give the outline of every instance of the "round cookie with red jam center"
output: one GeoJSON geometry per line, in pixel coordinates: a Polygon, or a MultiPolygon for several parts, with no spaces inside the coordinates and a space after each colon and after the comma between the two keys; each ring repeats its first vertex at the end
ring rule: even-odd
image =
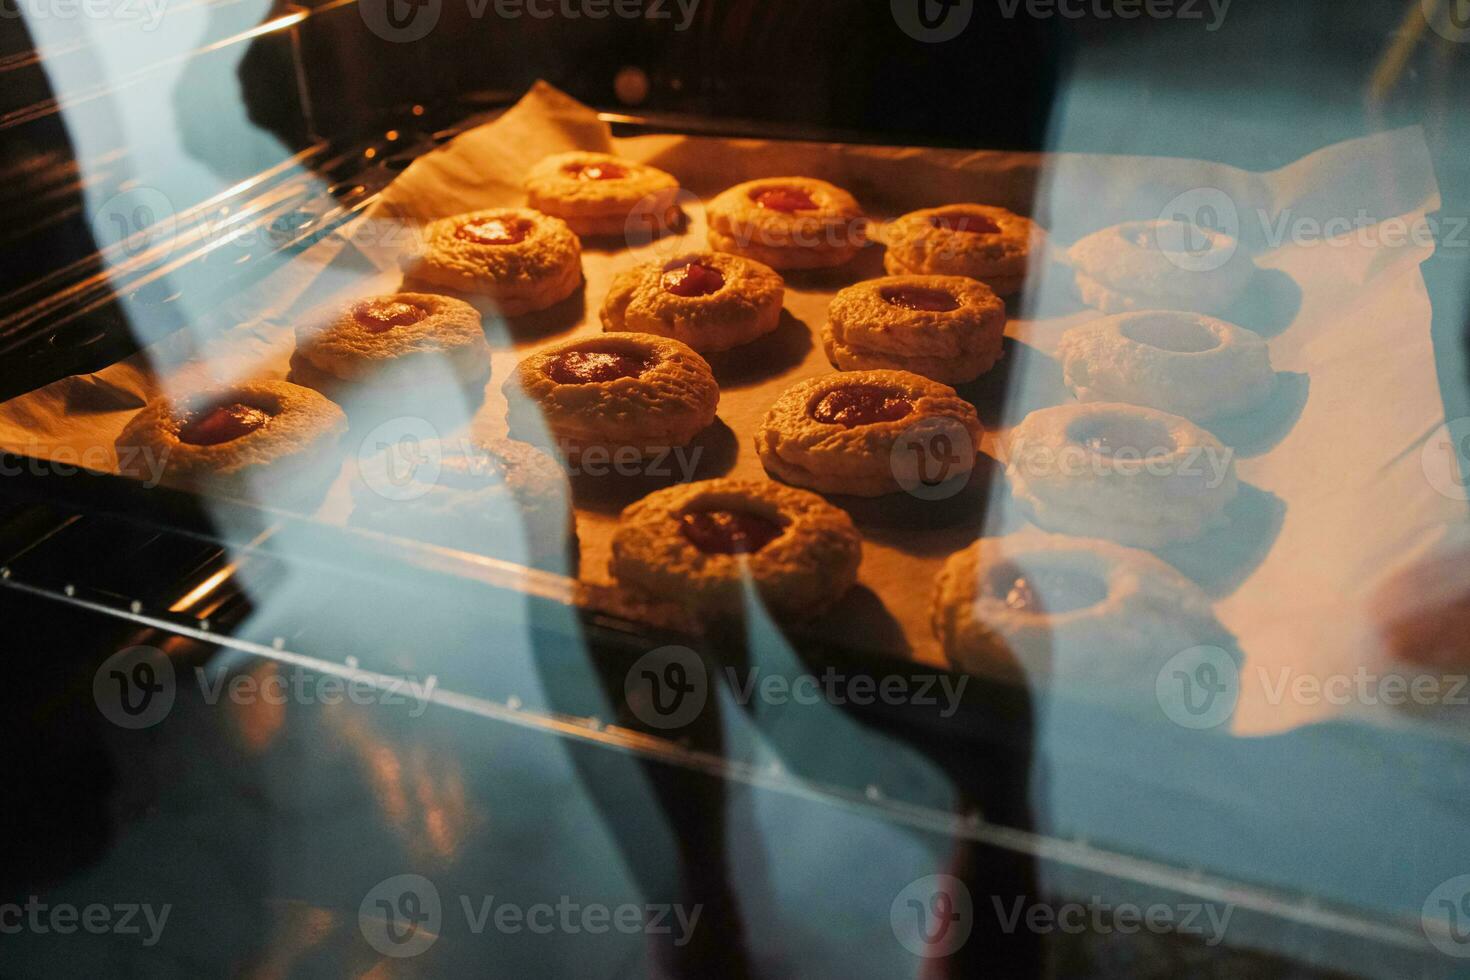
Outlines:
{"type": "Polygon", "coordinates": [[[868,280],[841,290],[831,303],[822,341],[830,362],[841,370],[893,369],[907,371],[949,384],[968,383],[990,369],[1000,359],[1006,318],[1004,303],[985,285],[969,277],[905,275],[868,280]]]}
{"type": "Polygon", "coordinates": [[[1012,495],[1038,526],[1058,532],[1108,538],[1128,545],[1151,548],[1198,538],[1207,530],[1228,523],[1223,511],[1239,492],[1233,456],[1213,435],[1186,419],[1152,409],[1118,402],[1061,405],[1031,412],[1006,435],[1004,454],[1012,495]]]}
{"type": "Polygon", "coordinates": [[[720,391],[707,362],[684,343],[650,334],[613,333],[570,339],[539,350],[522,361],[504,384],[512,435],[535,443],[549,438],[566,458],[576,463],[583,453],[594,448],[612,458],[629,455],[650,456],[687,444],[714,421],[720,391]]]}
{"type": "Polygon", "coordinates": [[[629,331],[655,334],[679,340],[699,352],[723,351],[754,340],[773,331],[779,323],[784,298],[784,281],[774,270],[758,262],[727,253],[701,252],[627,269],[615,276],[602,306],[601,315],[604,331],[629,331]]]}
{"type": "Polygon", "coordinates": [[[1068,330],[1057,345],[1065,380],[1080,401],[1121,401],[1147,406],[1198,421],[1240,414],[1256,407],[1274,391],[1276,379],[1266,341],[1253,331],[1202,314],[1174,311],[1145,311],[1107,316],[1068,330]]]}
{"type": "Polygon", "coordinates": [[[885,268],[891,275],[959,275],[981,280],[1001,297],[1019,292],[1029,266],[1041,260],[1045,249],[1045,234],[1035,223],[1004,208],[975,204],[956,204],[916,211],[898,218],[884,229],[885,268]]]}
{"type": "Polygon", "coordinates": [[[529,205],[539,211],[563,220],[577,234],[585,236],[609,236],[625,234],[630,215],[667,216],[674,207],[679,188],[677,180],[665,171],[620,157],[602,153],[576,151],[544,157],[527,175],[524,185],[529,205]]]}
{"type": "Polygon", "coordinates": [[[203,391],[175,400],[161,398],[147,404],[128,423],[116,441],[120,470],[127,475],[185,489],[210,490],[268,506],[302,505],[319,495],[341,466],[336,447],[348,424],[344,412],[319,392],[284,381],[257,381],[203,391]]]}
{"type": "Polygon", "coordinates": [[[936,578],[931,610],[932,627],[948,658],[962,671],[1015,680],[1020,674],[1089,687],[1099,684],[1146,694],[1152,705],[1157,672],[1169,656],[1224,635],[1202,590],[1156,556],[1107,541],[1043,533],[1033,530],[998,538],[984,538],[949,558],[936,578]]]}
{"type": "Polygon", "coordinates": [[[861,538],[848,515],[811,492],[770,482],[717,479],[673,486],[652,494],[624,509],[613,537],[610,570],[620,584],[631,591],[680,603],[702,616],[740,615],[745,608],[745,582],[749,582],[776,617],[789,619],[813,616],[833,604],[855,583],[861,555],[861,538]]]}
{"type": "Polygon", "coordinates": [[[514,316],[547,308],[573,294],[582,280],[580,241],[562,220],[528,208],[503,208],[472,212],[430,222],[422,231],[421,244],[401,260],[407,281],[492,298],[503,315],[514,316]]]}
{"type": "Polygon", "coordinates": [[[754,438],[757,454],[768,473],[782,481],[822,492],[871,497],[903,490],[894,460],[895,447],[906,434],[922,431],[947,434],[950,446],[967,447],[946,473],[958,478],[972,470],[982,431],[975,409],[950,387],[909,372],[878,370],[835,374],[805,381],[788,389],[775,401],[754,438]]]}
{"type": "Polygon", "coordinates": [[[779,270],[838,266],[852,259],[866,243],[866,221],[856,200],[846,191],[822,180],[799,177],[762,178],[735,185],[716,196],[707,206],[708,238],[711,249],[743,256],[779,270]]]}
{"type": "Polygon", "coordinates": [[[1228,234],[1178,220],[1130,221],[1097,231],[1077,241],[1067,253],[1082,301],[1108,314],[1140,310],[1178,310],[1219,315],[1237,299],[1254,274],[1255,265],[1238,240],[1228,234]]]}
{"type": "Polygon", "coordinates": [[[468,302],[428,293],[397,293],[363,298],[352,302],[324,318],[302,323],[296,327],[296,348],[292,356],[290,381],[318,389],[329,397],[355,385],[369,385],[399,391],[426,384],[449,383],[470,388],[482,387],[490,372],[490,351],[484,336],[479,313],[468,302]]]}
{"type": "Polygon", "coordinates": [[[506,439],[465,439],[445,439],[412,445],[396,444],[359,462],[357,478],[352,482],[353,524],[386,533],[515,561],[566,567],[571,542],[576,541],[570,489],[565,473],[549,455],[527,444],[506,439]]]}

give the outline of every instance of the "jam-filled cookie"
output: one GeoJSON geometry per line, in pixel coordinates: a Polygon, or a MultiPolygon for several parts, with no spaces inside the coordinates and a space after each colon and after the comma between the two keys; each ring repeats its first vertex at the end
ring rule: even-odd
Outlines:
{"type": "Polygon", "coordinates": [[[899,441],[914,433],[925,432],[921,446],[933,441],[926,433],[944,434],[955,458],[948,461],[947,478],[960,478],[972,470],[982,433],[976,410],[950,387],[905,371],[878,370],[835,374],[798,383],[779,396],[754,437],[757,454],[768,473],[784,482],[824,492],[870,497],[905,489],[902,468],[913,463],[899,441]]]}
{"type": "Polygon", "coordinates": [[[483,332],[479,313],[468,303],[449,297],[424,293],[399,293],[369,297],[349,304],[325,322],[303,323],[296,328],[296,348],[291,357],[290,381],[317,389],[330,396],[348,386],[365,384],[398,390],[438,381],[469,387],[481,387],[490,374],[490,351],[483,332]]]}
{"type": "Polygon", "coordinates": [[[1152,690],[1158,661],[1222,634],[1207,598],[1197,586],[1156,556],[1107,541],[1027,531],[1000,538],[986,538],[949,557],[936,579],[932,605],[932,626],[948,658],[962,670],[994,676],[1014,676],[1018,667],[1028,674],[1085,682],[1135,680],[1152,690]]]}
{"type": "Polygon", "coordinates": [[[577,234],[585,236],[623,235],[631,213],[665,216],[674,208],[680,185],[673,176],[656,168],[604,153],[574,151],[545,157],[529,172],[524,185],[530,207],[563,220],[577,234]]]}
{"type": "Polygon", "coordinates": [[[321,491],[341,465],[335,449],[348,424],[343,410],[315,390],[282,381],[254,381],[204,391],[176,400],[162,398],[150,402],[130,420],[116,441],[121,469],[126,475],[146,479],[159,477],[167,485],[188,489],[209,489],[267,504],[300,502],[321,491]]]}
{"type": "Polygon", "coordinates": [[[358,463],[358,477],[352,482],[353,524],[392,534],[508,559],[527,558],[540,565],[566,558],[575,533],[567,475],[551,457],[527,444],[506,439],[443,439],[431,443],[392,445],[358,463]]]}
{"type": "Polygon", "coordinates": [[[511,433],[533,442],[548,433],[565,456],[573,460],[592,447],[611,453],[635,451],[640,455],[654,455],[670,447],[685,445],[714,421],[720,390],[706,361],[684,343],[648,334],[613,333],[567,340],[545,348],[524,359],[505,383],[511,433]]]}
{"type": "Polygon", "coordinates": [[[777,328],[783,304],[784,282],[777,272],[758,262],[727,253],[706,252],[683,255],[669,261],[650,263],[625,270],[614,277],[600,313],[605,331],[632,331],[671,337],[701,352],[721,351],[750,342],[777,328]]]}
{"type": "Polygon", "coordinates": [[[1004,304],[988,286],[968,277],[906,275],[867,280],[841,290],[831,302],[822,341],[831,364],[842,370],[890,369],[905,370],[949,384],[968,383],[987,371],[1001,358],[1006,317],[1004,304]]]}
{"type": "Polygon", "coordinates": [[[1005,449],[1006,469],[1013,495],[1040,527],[1059,532],[1108,538],[1128,545],[1151,547],[1197,538],[1209,529],[1226,523],[1224,509],[1239,491],[1232,454],[1213,435],[1184,418],[1143,407],[1118,403],[1071,404],[1033,411],[1008,433],[1005,449]]]}
{"type": "Polygon", "coordinates": [[[1236,300],[1254,273],[1254,265],[1237,240],[1228,234],[1177,220],[1131,221],[1094,232],[1075,243],[1068,253],[1082,301],[1106,313],[1156,309],[1184,310],[1209,314],[1220,314],[1236,300]]]}
{"type": "Polygon", "coordinates": [[[962,275],[982,281],[1001,297],[1019,292],[1030,264],[1039,261],[1045,246],[1045,234],[1033,221],[1003,208],[977,204],[956,204],[912,212],[895,220],[884,230],[885,268],[892,275],[962,275]]]}
{"type": "Polygon", "coordinates": [[[402,263],[405,277],[412,281],[486,296],[493,300],[503,315],[514,316],[547,308],[573,294],[582,280],[580,241],[564,221],[540,212],[522,208],[504,208],[470,212],[432,222],[423,229],[421,243],[402,263]]]}
{"type": "Polygon", "coordinates": [[[856,200],[848,192],[825,181],[801,177],[760,178],[730,187],[710,201],[707,211],[709,245],[714,250],[741,255],[777,269],[836,267],[852,259],[866,243],[865,218],[856,200]]]}
{"type": "Polygon", "coordinates": [[[611,571],[621,585],[643,593],[681,603],[704,615],[737,614],[745,608],[746,583],[750,583],[776,617],[795,618],[815,615],[835,602],[855,583],[861,555],[861,538],[848,515],[813,493],[771,482],[718,479],[673,486],[650,495],[624,509],[612,542],[611,571]]]}
{"type": "Polygon", "coordinates": [[[1274,389],[1276,380],[1265,339],[1250,330],[1202,314],[1166,311],[1146,311],[1106,317],[1068,330],[1057,347],[1066,382],[1080,401],[1117,401],[1143,405],[1198,421],[1243,413],[1259,405],[1274,389]]]}

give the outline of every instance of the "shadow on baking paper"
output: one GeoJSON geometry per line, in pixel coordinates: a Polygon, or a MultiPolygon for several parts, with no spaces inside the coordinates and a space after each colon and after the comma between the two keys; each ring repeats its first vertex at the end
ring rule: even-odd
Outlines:
{"type": "Polygon", "coordinates": [[[1197,540],[1167,546],[1158,550],[1159,555],[1195,582],[1212,598],[1230,595],[1258,567],[1270,550],[1281,530],[1286,510],[1286,502],[1273,493],[1242,482],[1237,497],[1225,508],[1226,524],[1207,533],[1197,540]]]}
{"type": "Polygon", "coordinates": [[[1245,414],[1210,421],[1204,426],[1232,449],[1238,458],[1248,458],[1262,455],[1277,446],[1293,428],[1301,416],[1309,397],[1310,385],[1309,375],[1303,372],[1277,372],[1275,389],[1267,400],[1259,407],[1245,414]]]}
{"type": "Polygon", "coordinates": [[[752,342],[727,351],[709,352],[702,355],[709,364],[722,390],[732,390],[759,384],[782,374],[801,364],[813,346],[811,329],[783,308],[776,330],[752,342]]]}
{"type": "Polygon", "coordinates": [[[1251,330],[1268,339],[1283,333],[1294,321],[1302,305],[1302,290],[1293,278],[1284,271],[1258,267],[1239,299],[1221,315],[1223,319],[1251,330]]]}

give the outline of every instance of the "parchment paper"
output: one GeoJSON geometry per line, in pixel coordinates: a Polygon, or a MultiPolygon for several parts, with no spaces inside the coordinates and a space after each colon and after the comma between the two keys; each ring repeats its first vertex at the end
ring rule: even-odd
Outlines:
{"type": "MultiPolygon", "coordinates": [[[[1226,194],[1237,210],[1238,232],[1261,270],[1247,300],[1230,317],[1268,336],[1281,383],[1271,406],[1218,431],[1235,450],[1242,491],[1229,528],[1161,553],[1204,587],[1247,657],[1234,728],[1241,733],[1289,728],[1333,707],[1274,701],[1250,678],[1282,665],[1318,673],[1350,669],[1362,655],[1356,600],[1383,569],[1422,548],[1447,523],[1463,520],[1462,504],[1436,492],[1422,472],[1419,448],[1443,420],[1430,340],[1430,307],[1418,266],[1433,250],[1422,238],[1375,234],[1387,221],[1409,224],[1438,207],[1438,195],[1419,131],[1402,129],[1331,147],[1274,173],[1254,174],[1214,164],[1165,159],[952,151],[663,136],[614,139],[592,111],[543,83],[502,116],[419,158],[396,179],[367,218],[223,309],[198,314],[230,326],[230,336],[203,347],[191,333],[91,376],[71,378],[0,406],[0,446],[48,458],[87,453],[95,469],[116,468],[110,444],[135,409],[158,391],[243,376],[285,377],[293,323],[318,305],[399,287],[396,257],[405,239],[382,231],[477,208],[523,204],[520,179],[545,154],[576,148],[608,150],[665,168],[700,199],[754,176],[818,176],[850,189],[876,218],[959,200],[995,203],[1039,218],[1059,246],[1118,220],[1158,217],[1180,195],[1203,187],[1226,194]],[[1311,223],[1344,216],[1368,224],[1328,241],[1310,234],[1311,223]]],[[[945,558],[977,537],[1020,528],[993,457],[995,434],[1034,408],[1070,400],[1051,354],[1063,330],[1098,316],[1073,298],[1069,270],[1054,261],[1037,270],[1027,294],[1013,304],[1003,365],[961,392],[977,404],[988,432],[977,476],[959,496],[937,503],[896,495],[873,501],[833,498],[856,518],[866,538],[859,587],[817,626],[851,643],[938,663],[942,658],[927,623],[931,581],[945,558]]],[[[750,440],[771,401],[795,381],[830,372],[818,337],[831,296],[844,285],[884,273],[876,245],[842,270],[787,275],[786,317],[775,335],[711,359],[722,389],[718,423],[700,438],[697,466],[666,478],[576,477],[582,578],[605,582],[609,536],[620,507],[675,478],[765,477],[750,440]]],[[[485,310],[494,354],[493,375],[469,425],[477,433],[504,435],[503,382],[516,362],[537,345],[602,330],[597,312],[611,274],[630,265],[704,245],[704,215],[696,204],[685,232],[636,248],[590,240],[584,248],[585,288],[554,309],[506,323],[485,310]]],[[[369,422],[354,419],[345,471],[318,514],[325,521],[346,519],[351,460],[369,422]]],[[[443,436],[455,422],[436,417],[443,436]]]]}

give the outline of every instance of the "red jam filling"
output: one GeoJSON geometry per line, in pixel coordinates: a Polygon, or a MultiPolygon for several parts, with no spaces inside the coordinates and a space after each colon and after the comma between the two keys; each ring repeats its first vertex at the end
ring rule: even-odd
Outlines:
{"type": "Polygon", "coordinates": [[[981,215],[965,212],[944,212],[930,217],[929,222],[933,228],[979,235],[999,234],[1001,230],[997,224],[988,218],[981,215]]]}
{"type": "Polygon", "coordinates": [[[592,163],[581,165],[571,165],[566,169],[569,174],[580,180],[596,181],[620,179],[627,176],[627,169],[615,163],[592,163]]]}
{"type": "Polygon", "coordinates": [[[514,218],[491,218],[471,221],[459,226],[454,233],[457,238],[485,245],[505,245],[514,244],[524,241],[532,229],[532,223],[526,219],[514,218]]]}
{"type": "Polygon", "coordinates": [[[881,295],[888,304],[911,310],[933,312],[947,312],[959,308],[959,303],[955,297],[945,291],[918,287],[896,287],[882,290],[881,295]]]}
{"type": "Polygon", "coordinates": [[[817,205],[808,192],[799,188],[791,187],[775,187],[758,191],[751,196],[758,207],[785,213],[817,209],[817,205]]]}
{"type": "Polygon", "coordinates": [[[1005,562],[993,569],[985,583],[985,591],[989,596],[1002,599],[1010,609],[1036,613],[1064,613],[1093,606],[1103,601],[1108,593],[1103,582],[1095,576],[1085,572],[1060,569],[1041,569],[1023,570],[1013,563],[1005,562]]]}
{"type": "Polygon", "coordinates": [[[853,384],[834,389],[823,396],[812,408],[811,415],[816,421],[828,424],[836,424],[849,428],[856,426],[897,420],[909,415],[913,409],[912,403],[897,389],[868,384],[853,384]]]}
{"type": "Polygon", "coordinates": [[[260,428],[269,422],[273,416],[264,410],[238,402],[217,405],[188,414],[178,432],[179,441],[192,445],[213,446],[242,437],[260,428]]]}
{"type": "Polygon", "coordinates": [[[783,528],[771,519],[747,512],[724,510],[711,510],[686,513],[680,519],[680,532],[702,552],[712,554],[734,554],[755,553],[783,532],[783,528]]]}
{"type": "Polygon", "coordinates": [[[412,303],[388,299],[374,299],[358,303],[354,309],[354,317],[361,326],[371,333],[382,333],[394,327],[410,325],[420,321],[427,315],[427,311],[412,303]]]}
{"type": "Polygon", "coordinates": [[[663,289],[680,297],[690,297],[713,294],[725,285],[725,279],[722,273],[718,270],[697,262],[690,263],[670,269],[663,273],[661,283],[663,289]]]}
{"type": "Polygon", "coordinates": [[[504,482],[504,469],[500,462],[491,456],[479,454],[445,455],[440,461],[438,483],[452,489],[477,490],[504,482]]]}
{"type": "Polygon", "coordinates": [[[560,353],[552,361],[548,369],[549,376],[555,381],[562,384],[583,384],[614,381],[619,378],[638,377],[649,367],[649,361],[636,355],[590,351],[574,351],[560,353]]]}

